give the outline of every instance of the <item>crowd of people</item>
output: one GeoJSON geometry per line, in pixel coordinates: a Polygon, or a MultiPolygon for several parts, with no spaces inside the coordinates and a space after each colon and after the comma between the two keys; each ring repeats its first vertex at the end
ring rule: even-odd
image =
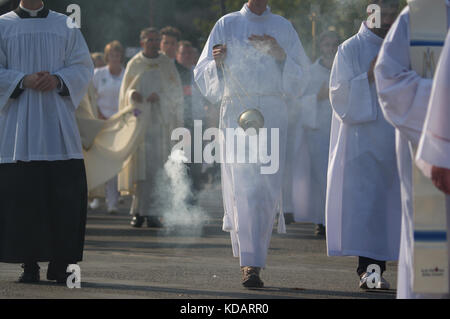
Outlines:
{"type": "MultiPolygon", "coordinates": [[[[79,30],[66,27],[64,16],[45,8],[41,0],[22,0],[18,9],[0,18],[0,176],[9,182],[0,187],[0,257],[0,262],[23,263],[24,271],[19,280],[27,283],[39,281],[39,262],[50,262],[47,279],[65,283],[67,266],[82,260],[89,188],[92,210],[99,207],[99,197],[105,196],[108,213],[117,213],[121,193],[133,196],[130,210],[132,227],[164,227],[161,211],[155,206],[158,189],[156,182],[175,144],[171,133],[181,126],[194,133],[194,120],[210,119],[208,126],[219,126],[219,150],[224,211],[223,230],[230,233],[233,254],[240,259],[241,283],[246,288],[262,288],[261,270],[265,268],[272,232],[278,215],[278,232],[284,233],[286,220],[316,224],[316,235],[326,237],[328,256],[358,256],[356,271],[360,288],[389,289],[390,285],[383,277],[387,261],[398,261],[398,298],[448,297],[448,289],[441,293],[415,285],[414,267],[420,256],[416,244],[425,237],[413,220],[423,211],[416,205],[418,193],[424,186],[415,176],[425,176],[432,186],[432,209],[440,208],[444,223],[440,232],[426,232],[425,240],[446,243],[450,221],[450,132],[446,121],[449,117],[449,64],[450,40],[445,41],[450,23],[450,0],[413,0],[401,11],[399,0],[371,0],[381,8],[380,26],[364,21],[356,34],[343,42],[335,28],[325,29],[317,41],[320,55],[312,64],[291,22],[272,13],[267,0],[250,0],[238,11],[222,17],[215,25],[201,54],[175,27],[144,28],[140,34],[141,50],[126,63],[124,47],[117,40],[107,44],[103,53],[91,54],[79,30]],[[258,132],[259,147],[269,149],[276,144],[279,154],[279,168],[274,174],[263,174],[264,158],[248,163],[234,160],[235,150],[228,147],[229,139],[245,139],[245,157],[252,156],[252,132],[258,132]],[[247,123],[253,131],[241,131],[243,115],[251,119],[247,123]],[[372,283],[375,269],[379,279],[372,283]],[[433,205],[443,200],[443,206],[433,205]],[[230,130],[238,136],[226,134],[230,130]]],[[[188,165],[193,188],[201,189],[203,167],[191,159],[188,165]]],[[[447,243],[444,250],[444,280],[449,281],[449,247],[447,243]]]]}
{"type": "MultiPolygon", "coordinates": [[[[146,69],[153,67],[160,63],[162,67],[154,74],[146,74],[147,81],[142,90],[137,90],[135,94],[131,97],[133,101],[141,103],[145,95],[153,94],[153,102],[158,102],[164,110],[172,109],[172,113],[162,114],[162,117],[154,116],[146,138],[148,150],[141,163],[136,164],[139,168],[144,164],[148,164],[143,173],[146,178],[136,179],[126,186],[122,183],[119,193],[118,175],[106,183],[104,190],[100,189],[92,189],[90,207],[93,211],[101,206],[100,197],[106,197],[107,212],[114,214],[118,212],[118,204],[121,194],[133,195],[133,201],[131,206],[132,226],[138,228],[146,222],[148,227],[163,227],[159,210],[152,206],[157,196],[156,184],[157,176],[170,154],[171,143],[170,139],[172,130],[178,127],[187,127],[192,133],[194,128],[194,119],[204,119],[198,108],[211,107],[193,90],[193,70],[199,58],[198,51],[190,41],[182,40],[181,32],[174,27],[168,26],[159,30],[152,28],[144,29],[140,35],[142,52],[129,61],[125,70],[125,50],[118,40],[105,45],[104,53],[97,52],[91,54],[95,69],[92,84],[98,119],[107,120],[119,112],[120,107],[125,108],[129,102],[124,96],[119,96],[121,92],[126,95],[132,85],[144,85],[136,83],[132,83],[135,77],[145,73],[146,69]],[[170,123],[174,114],[177,119],[174,123],[170,123]],[[165,82],[162,77],[167,77],[165,82]]],[[[193,188],[198,191],[203,187],[204,174],[202,172],[203,166],[190,163],[189,171],[193,188]]],[[[215,125],[210,119],[209,125],[215,125]]]]}

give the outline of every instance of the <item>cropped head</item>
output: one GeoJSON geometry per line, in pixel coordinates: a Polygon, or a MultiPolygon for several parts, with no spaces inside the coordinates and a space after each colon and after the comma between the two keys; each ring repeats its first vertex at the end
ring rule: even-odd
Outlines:
{"type": "Polygon", "coordinates": [[[268,0],[249,0],[247,4],[251,11],[256,14],[261,15],[266,9],[268,4],[268,0]]]}
{"type": "Polygon", "coordinates": [[[164,28],[160,30],[161,37],[160,50],[165,54],[172,59],[175,59],[178,46],[178,42],[180,41],[181,35],[180,31],[178,29],[169,26],[164,28]]]}
{"type": "Polygon", "coordinates": [[[332,60],[335,56],[339,45],[340,43],[340,39],[339,34],[335,31],[331,31],[327,30],[322,33],[319,38],[319,45],[320,53],[322,57],[328,60],[332,60]]]}
{"type": "Polygon", "coordinates": [[[200,57],[200,53],[198,49],[195,47],[192,48],[191,65],[193,66],[197,65],[198,62],[200,57]]]}
{"type": "Polygon", "coordinates": [[[179,43],[177,52],[176,57],[177,62],[182,65],[188,68],[192,67],[192,62],[193,48],[192,43],[188,41],[180,41],[179,43]]]}
{"type": "Polygon", "coordinates": [[[91,57],[95,68],[100,68],[106,66],[106,63],[104,58],[104,54],[99,52],[95,52],[91,54],[91,57]]]}
{"type": "Polygon", "coordinates": [[[160,40],[161,40],[159,31],[155,28],[147,28],[143,30],[142,29],[140,36],[140,43],[143,50],[143,53],[145,56],[153,58],[158,56],[159,52],[160,40]]]}
{"type": "Polygon", "coordinates": [[[105,46],[104,53],[104,57],[106,64],[111,65],[118,65],[124,62],[124,56],[125,52],[123,47],[119,41],[114,41],[109,43],[105,46]]]}
{"type": "Polygon", "coordinates": [[[20,3],[23,7],[28,8],[26,9],[34,10],[39,8],[44,4],[42,0],[21,0],[20,3]]]}
{"type": "Polygon", "coordinates": [[[381,28],[374,28],[373,31],[382,38],[386,37],[387,34],[394,23],[398,15],[400,6],[400,0],[369,0],[367,4],[375,4],[380,6],[381,10],[381,28]]]}

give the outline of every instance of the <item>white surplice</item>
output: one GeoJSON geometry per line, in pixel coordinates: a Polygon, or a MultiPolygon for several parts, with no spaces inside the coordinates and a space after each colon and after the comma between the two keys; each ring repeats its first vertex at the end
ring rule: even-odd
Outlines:
{"type": "Polygon", "coordinates": [[[330,76],[331,70],[321,65],[319,58],[310,68],[311,80],[305,94],[299,101],[301,108],[301,112],[300,119],[295,137],[300,137],[296,142],[301,144],[296,147],[295,164],[293,168],[294,184],[294,192],[298,192],[293,196],[295,220],[299,222],[310,222],[325,225],[325,209],[326,197],[327,173],[329,154],[332,112],[330,100],[326,99],[319,101],[317,97],[323,85],[329,85],[330,76]]]}
{"type": "MultiPolygon", "coordinates": [[[[450,32],[449,32],[435,76],[429,104],[428,111],[424,127],[420,141],[417,156],[417,161],[423,161],[434,166],[450,169],[450,127],[449,123],[450,119],[450,32]]],[[[450,209],[447,209],[447,234],[450,234],[450,209]]],[[[450,208],[450,196],[447,196],[447,207],[450,208]]],[[[450,268],[450,246],[449,248],[449,270],[450,268]]]]}
{"type": "MultiPolygon", "coordinates": [[[[432,86],[432,79],[423,78],[410,68],[411,61],[410,56],[410,37],[409,8],[407,7],[402,12],[390,30],[383,44],[375,70],[376,80],[380,104],[386,118],[396,129],[396,143],[398,162],[398,167],[401,181],[402,203],[402,220],[401,243],[398,273],[397,297],[401,299],[428,297],[437,297],[433,295],[418,295],[413,292],[413,279],[414,221],[412,185],[412,148],[418,145],[425,119],[432,86]]],[[[448,17],[450,17],[450,1],[447,0],[447,7],[448,17]]]]}
{"type": "Polygon", "coordinates": [[[22,19],[13,11],[0,17],[0,163],[13,163],[17,161],[53,161],[83,158],[82,146],[75,116],[75,111],[86,92],[94,71],[88,48],[79,29],[69,28],[66,23],[67,19],[65,15],[51,11],[46,18],[22,19]],[[56,90],[49,92],[43,92],[27,89],[16,99],[9,99],[12,93],[25,75],[42,71],[47,71],[60,77],[65,82],[71,96],[65,97],[60,96],[56,90]]]}
{"type": "MultiPolygon", "coordinates": [[[[308,81],[308,70],[309,62],[296,32],[289,21],[277,15],[272,14],[269,8],[260,16],[253,14],[245,4],[241,11],[229,14],[219,20],[213,29],[195,70],[195,79],[202,93],[213,103],[222,100],[220,124],[221,131],[225,134],[225,128],[238,128],[237,118],[242,112],[250,108],[257,108],[265,117],[265,126],[270,134],[270,128],[280,128],[280,167],[276,174],[262,176],[260,169],[263,165],[259,162],[255,164],[238,164],[226,163],[222,164],[222,178],[225,213],[223,230],[231,232],[234,257],[240,257],[241,266],[265,267],[267,254],[278,205],[281,198],[281,187],[285,153],[287,122],[287,108],[284,96],[297,97],[305,89],[308,81]],[[274,58],[257,50],[247,40],[252,34],[259,35],[267,34],[274,37],[285,51],[287,56],[284,64],[277,63],[274,58]],[[212,55],[213,46],[226,43],[228,49],[225,64],[226,72],[223,80],[212,55]]],[[[222,161],[226,162],[225,146],[226,140],[221,139],[222,161]]]]}
{"type": "Polygon", "coordinates": [[[432,91],[426,120],[418,152],[418,159],[423,160],[428,163],[435,166],[450,169],[450,127],[449,123],[450,119],[450,32],[449,32],[436,73],[432,91]]]}
{"type": "Polygon", "coordinates": [[[383,39],[376,35],[363,23],[358,34],[343,43],[339,48],[333,67],[330,82],[330,95],[333,112],[331,134],[326,213],[328,256],[360,256],[385,261],[398,259],[400,240],[401,210],[400,183],[396,163],[394,128],[385,120],[379,106],[375,84],[370,82],[368,76],[370,65],[379,52],[383,39]]]}

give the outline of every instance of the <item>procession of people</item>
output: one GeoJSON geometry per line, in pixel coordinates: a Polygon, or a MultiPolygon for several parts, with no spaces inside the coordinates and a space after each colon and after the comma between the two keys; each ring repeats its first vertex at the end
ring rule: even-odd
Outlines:
{"type": "MultiPolygon", "coordinates": [[[[102,53],[91,53],[80,30],[66,24],[67,17],[46,7],[42,0],[22,0],[16,9],[0,17],[0,255],[0,262],[22,264],[21,284],[40,282],[40,263],[49,262],[47,279],[62,284],[69,278],[68,266],[82,262],[88,209],[98,210],[104,197],[108,214],[118,214],[122,196],[129,196],[130,228],[165,228],[159,183],[167,161],[174,150],[191,150],[198,130],[195,123],[211,117],[217,126],[215,157],[220,168],[223,210],[223,231],[229,233],[233,255],[240,260],[234,280],[251,289],[263,288],[262,270],[266,267],[274,226],[283,234],[290,222],[315,224],[315,237],[326,240],[328,256],[353,256],[358,258],[354,284],[361,289],[390,290],[392,286],[383,275],[388,261],[398,261],[397,298],[450,298],[450,249],[447,233],[450,229],[450,96],[450,0],[410,0],[401,12],[401,0],[368,0],[367,4],[380,8],[378,25],[371,20],[371,11],[352,37],[343,40],[335,27],[323,30],[318,38],[318,58],[311,59],[292,23],[271,10],[269,0],[243,0],[241,10],[223,16],[215,23],[200,56],[196,47],[176,27],[143,27],[139,35],[139,51],[127,61],[125,48],[118,40],[109,42],[102,53]],[[176,144],[174,131],[184,127],[190,134],[189,140],[176,144]],[[434,277],[425,274],[436,269],[434,277]]],[[[193,189],[192,202],[202,187],[202,171],[206,164],[197,162],[198,154],[186,154],[189,184],[193,189]]]]}

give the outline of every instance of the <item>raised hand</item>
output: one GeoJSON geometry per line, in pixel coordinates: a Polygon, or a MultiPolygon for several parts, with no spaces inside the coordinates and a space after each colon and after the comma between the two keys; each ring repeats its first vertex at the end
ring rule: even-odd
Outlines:
{"type": "Polygon", "coordinates": [[[227,49],[226,45],[225,45],[220,44],[213,47],[213,56],[218,66],[223,65],[227,53],[227,49]]]}
{"type": "Polygon", "coordinates": [[[253,46],[258,50],[262,52],[270,55],[278,61],[285,61],[286,57],[286,54],[283,48],[282,49],[275,38],[266,34],[262,36],[256,35],[251,35],[248,39],[253,46]]]}

